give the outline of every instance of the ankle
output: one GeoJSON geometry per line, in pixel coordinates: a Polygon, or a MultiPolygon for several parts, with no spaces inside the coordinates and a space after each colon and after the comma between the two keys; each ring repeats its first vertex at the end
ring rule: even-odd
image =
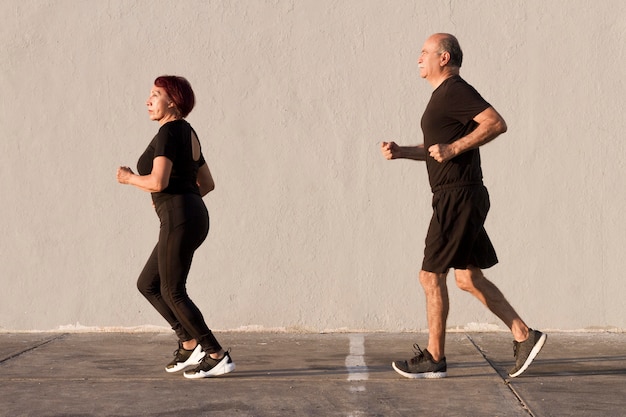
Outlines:
{"type": "Polygon", "coordinates": [[[226,352],[223,349],[217,352],[211,353],[208,355],[213,359],[219,360],[224,358],[226,352]]]}
{"type": "Polygon", "coordinates": [[[434,354],[431,350],[427,349],[426,349],[431,357],[433,362],[437,363],[441,361],[443,359],[444,355],[439,352],[436,353],[438,354],[434,354]]]}
{"type": "Polygon", "coordinates": [[[183,349],[188,350],[194,350],[197,346],[198,344],[196,340],[194,339],[190,339],[192,340],[184,341],[183,340],[182,345],[183,349]]]}
{"type": "Polygon", "coordinates": [[[530,334],[530,330],[527,326],[526,328],[522,328],[516,329],[513,333],[514,340],[518,342],[519,343],[521,343],[525,341],[529,338],[530,334]]]}

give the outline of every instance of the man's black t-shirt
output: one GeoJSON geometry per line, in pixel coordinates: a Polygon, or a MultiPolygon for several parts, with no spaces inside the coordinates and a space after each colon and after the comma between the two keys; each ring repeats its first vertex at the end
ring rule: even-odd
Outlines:
{"type": "Polygon", "coordinates": [[[473,131],[477,125],[472,119],[491,105],[480,96],[476,90],[459,76],[455,75],[445,80],[439,87],[435,89],[421,119],[421,125],[424,136],[424,147],[427,155],[426,162],[431,188],[450,185],[457,185],[482,183],[482,175],[479,149],[473,149],[465,152],[447,162],[440,163],[428,155],[428,148],[435,144],[449,144],[473,131]]]}
{"type": "Polygon", "coordinates": [[[152,172],[154,158],[161,156],[167,157],[173,164],[168,187],[158,193],[151,193],[155,202],[166,199],[173,194],[182,194],[191,193],[200,195],[197,183],[198,168],[206,163],[201,152],[198,162],[193,160],[192,136],[193,128],[186,120],[176,120],[164,124],[150,143],[145,151],[138,160],[137,168],[139,175],[148,175],[152,172]]]}

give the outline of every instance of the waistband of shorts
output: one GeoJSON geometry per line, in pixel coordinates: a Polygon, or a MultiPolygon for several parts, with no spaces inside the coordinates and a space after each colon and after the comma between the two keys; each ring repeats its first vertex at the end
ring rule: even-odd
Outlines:
{"type": "Polygon", "coordinates": [[[181,207],[185,205],[188,205],[190,201],[198,201],[202,202],[202,199],[199,194],[192,193],[176,194],[172,194],[160,193],[159,198],[153,199],[153,203],[157,213],[162,206],[165,210],[177,207],[181,207]]]}
{"type": "Polygon", "coordinates": [[[439,186],[432,187],[432,192],[435,193],[442,191],[450,190],[454,189],[474,187],[483,186],[483,181],[473,181],[471,182],[460,182],[448,184],[439,185],[439,186]]]}

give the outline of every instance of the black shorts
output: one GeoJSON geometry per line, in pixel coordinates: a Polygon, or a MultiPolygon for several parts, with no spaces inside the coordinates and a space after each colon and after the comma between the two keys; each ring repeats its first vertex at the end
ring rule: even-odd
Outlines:
{"type": "Polygon", "coordinates": [[[459,269],[467,269],[469,265],[483,269],[494,266],[498,261],[494,248],[484,228],[484,223],[490,207],[489,195],[486,188],[481,185],[454,187],[436,191],[433,195],[433,214],[425,241],[424,259],[422,269],[429,272],[444,273],[450,268],[459,269]]]}

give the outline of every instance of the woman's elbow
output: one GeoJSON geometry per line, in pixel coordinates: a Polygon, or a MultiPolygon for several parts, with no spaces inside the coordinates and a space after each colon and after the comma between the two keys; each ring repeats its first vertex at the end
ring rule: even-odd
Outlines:
{"type": "Polygon", "coordinates": [[[204,196],[215,189],[215,185],[212,181],[208,183],[202,183],[198,182],[198,186],[201,196],[204,196]]]}
{"type": "Polygon", "coordinates": [[[161,192],[165,190],[168,187],[169,183],[168,181],[157,181],[154,186],[153,186],[151,191],[154,192],[161,192]]]}
{"type": "Polygon", "coordinates": [[[204,193],[203,191],[203,195],[205,195],[214,190],[215,188],[215,184],[216,183],[212,182],[208,184],[207,184],[203,187],[204,193]]]}

